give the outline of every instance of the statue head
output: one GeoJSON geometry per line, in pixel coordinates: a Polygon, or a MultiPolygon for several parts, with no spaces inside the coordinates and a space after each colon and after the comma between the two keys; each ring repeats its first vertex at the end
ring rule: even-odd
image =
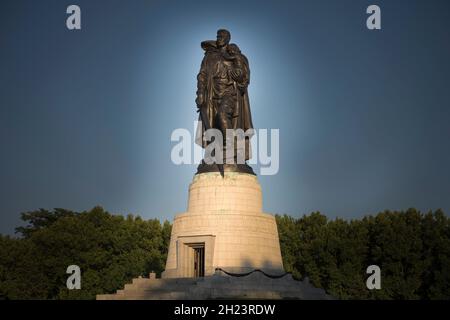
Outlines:
{"type": "Polygon", "coordinates": [[[219,29],[217,32],[217,38],[216,45],[219,49],[220,48],[227,46],[230,41],[231,37],[231,35],[229,31],[224,29],[219,29]]]}

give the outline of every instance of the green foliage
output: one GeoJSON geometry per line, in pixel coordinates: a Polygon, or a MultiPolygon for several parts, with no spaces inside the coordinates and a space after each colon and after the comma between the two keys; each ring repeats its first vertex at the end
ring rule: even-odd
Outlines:
{"type": "MultiPolygon", "coordinates": [[[[285,270],[293,273],[294,277],[300,279],[308,277],[315,286],[324,288],[333,296],[343,299],[450,299],[450,219],[440,210],[423,214],[413,208],[406,211],[384,211],[375,216],[367,216],[362,219],[348,221],[340,219],[330,220],[323,214],[316,212],[297,219],[287,215],[276,216],[285,270]],[[380,266],[382,275],[381,290],[368,290],[366,286],[366,268],[373,264],[380,266]]],[[[160,275],[164,268],[171,234],[171,224],[167,221],[161,223],[157,220],[144,220],[137,216],[111,215],[100,207],[96,207],[89,211],[79,213],[62,209],[48,211],[43,209],[22,214],[22,218],[28,225],[16,229],[20,236],[16,238],[0,235],[0,296],[9,299],[94,299],[96,294],[113,293],[138,276],[146,276],[152,271],[160,275]],[[80,266],[82,274],[80,290],[67,290],[66,281],[69,275],[65,271],[72,264],[80,266]]]]}
{"type": "Polygon", "coordinates": [[[387,211],[358,220],[346,221],[339,219],[331,221],[325,216],[317,212],[297,219],[287,216],[276,216],[284,264],[287,271],[291,271],[296,278],[308,277],[314,285],[325,289],[332,295],[341,299],[450,299],[450,219],[440,210],[423,214],[413,208],[406,211],[393,212],[387,211]],[[381,290],[368,290],[366,286],[366,268],[373,263],[381,268],[382,281],[381,290]]]}
{"type": "Polygon", "coordinates": [[[152,271],[160,274],[164,268],[167,252],[168,236],[170,239],[170,224],[166,221],[162,226],[158,220],[146,220],[130,215],[126,217],[111,215],[98,206],[87,212],[77,213],[59,209],[52,212],[41,210],[24,214],[21,218],[30,224],[28,226],[16,229],[23,234],[21,239],[0,236],[0,294],[10,299],[94,299],[96,294],[114,292],[135,277],[145,275],[152,271]],[[66,272],[67,267],[73,264],[81,267],[82,279],[81,290],[67,290],[66,281],[69,276],[66,272]]]}

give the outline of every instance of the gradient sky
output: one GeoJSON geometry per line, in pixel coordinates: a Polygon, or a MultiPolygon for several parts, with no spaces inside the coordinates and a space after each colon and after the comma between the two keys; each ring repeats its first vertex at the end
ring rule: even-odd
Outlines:
{"type": "Polygon", "coordinates": [[[227,28],[250,62],[251,80],[249,92],[255,128],[280,128],[280,172],[274,176],[259,176],[263,191],[265,212],[298,215],[318,210],[330,217],[356,218],[386,209],[406,209],[411,206],[423,210],[441,208],[450,213],[450,1],[362,1],[188,1],[44,0],[36,1],[2,0],[0,15],[0,233],[12,233],[20,223],[20,212],[43,208],[59,207],[83,211],[99,204],[112,213],[135,213],[147,218],[170,219],[186,209],[188,186],[196,169],[195,165],[175,166],[170,159],[172,129],[181,128],[192,129],[196,117],[195,106],[196,77],[203,54],[199,42],[215,37],[217,28],[227,28]],[[366,7],[371,4],[380,5],[382,12],[382,31],[369,31],[366,27],[366,7]],[[66,9],[69,4],[78,4],[82,11],[82,31],[66,30],[66,9]]]}

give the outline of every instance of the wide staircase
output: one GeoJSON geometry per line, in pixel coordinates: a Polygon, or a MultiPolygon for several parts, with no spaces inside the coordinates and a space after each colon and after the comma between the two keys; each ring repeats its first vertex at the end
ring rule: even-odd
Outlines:
{"type": "Polygon", "coordinates": [[[256,272],[243,276],[231,276],[223,272],[219,271],[212,276],[196,278],[173,278],[159,279],[139,278],[133,279],[131,284],[126,284],[123,290],[119,290],[114,294],[97,295],[97,300],[174,300],[183,299],[187,300],[224,299],[297,299],[314,300],[333,299],[331,296],[327,295],[323,289],[319,289],[312,286],[307,279],[303,281],[295,281],[289,273],[281,277],[273,278],[267,276],[260,272],[256,272]]]}

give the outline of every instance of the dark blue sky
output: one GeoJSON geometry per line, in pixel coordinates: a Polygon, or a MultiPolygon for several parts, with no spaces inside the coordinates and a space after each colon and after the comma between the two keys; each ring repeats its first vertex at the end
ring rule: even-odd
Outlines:
{"type": "Polygon", "coordinates": [[[2,0],[0,12],[0,233],[11,233],[19,223],[20,212],[42,208],[60,207],[82,211],[100,204],[113,213],[135,213],[147,218],[169,219],[186,209],[187,189],[197,166],[174,166],[170,160],[170,133],[176,128],[192,129],[195,112],[196,77],[203,54],[199,45],[202,40],[213,39],[218,28],[228,28],[233,40],[249,58],[252,75],[249,91],[255,128],[280,128],[280,171],[276,176],[259,176],[263,190],[265,212],[298,215],[318,210],[332,217],[354,218],[386,209],[403,209],[414,207],[424,210],[441,208],[450,213],[450,25],[450,1],[317,1],[116,1],[2,0]],[[82,9],[82,31],[66,30],[66,6],[77,3],[82,9]],[[366,7],[371,4],[380,5],[382,12],[382,31],[369,31],[366,27],[366,7]]]}

